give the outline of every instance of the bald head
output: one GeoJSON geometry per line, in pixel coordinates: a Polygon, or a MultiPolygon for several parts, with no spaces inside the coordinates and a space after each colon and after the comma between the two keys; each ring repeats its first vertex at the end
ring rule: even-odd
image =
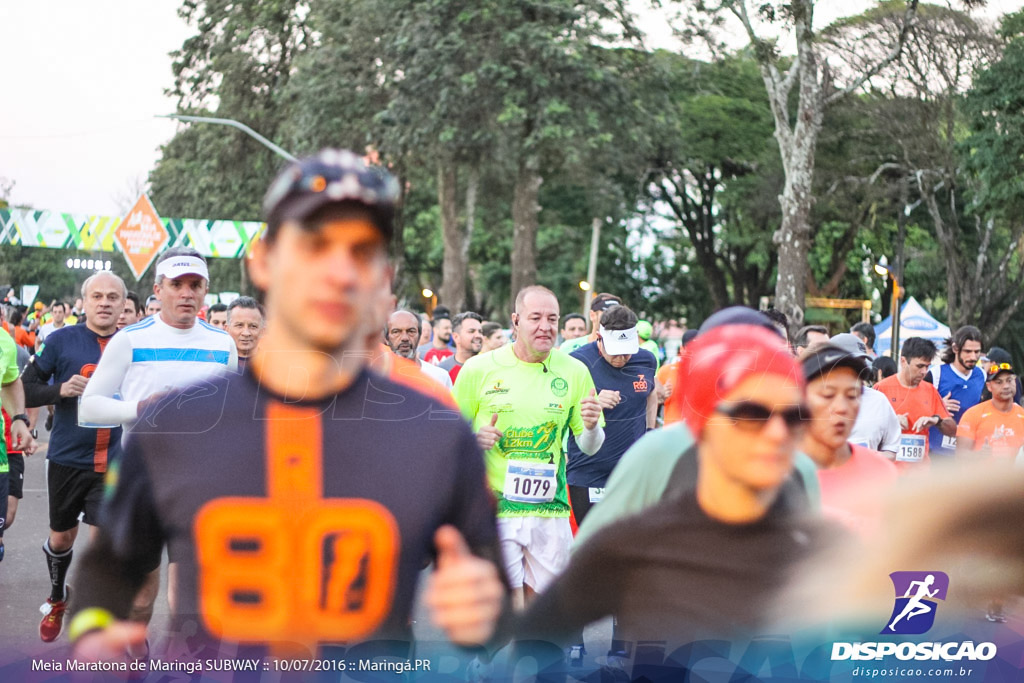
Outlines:
{"type": "Polygon", "coordinates": [[[83,303],[87,327],[99,335],[104,336],[115,333],[118,320],[123,311],[127,293],[123,280],[115,274],[108,272],[99,272],[87,278],[82,287],[83,303]]]}
{"type": "Polygon", "coordinates": [[[531,285],[520,290],[516,297],[514,307],[517,314],[523,315],[528,297],[532,301],[536,300],[538,297],[542,298],[549,297],[554,300],[557,307],[557,296],[549,289],[539,285],[531,285]]]}
{"type": "Polygon", "coordinates": [[[120,277],[113,273],[108,271],[100,271],[87,278],[83,283],[81,289],[82,299],[89,299],[89,291],[94,285],[99,284],[119,286],[124,297],[127,297],[127,289],[125,283],[120,277]]]}
{"type": "Polygon", "coordinates": [[[516,298],[516,305],[512,320],[516,335],[516,340],[513,348],[518,358],[528,362],[542,362],[553,348],[556,338],[559,320],[559,304],[557,298],[551,290],[540,286],[531,286],[520,291],[516,298]]]}

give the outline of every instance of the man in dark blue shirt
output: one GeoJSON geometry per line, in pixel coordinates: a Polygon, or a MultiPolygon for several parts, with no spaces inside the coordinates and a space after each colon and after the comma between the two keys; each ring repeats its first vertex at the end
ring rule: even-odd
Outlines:
{"type": "Polygon", "coordinates": [[[51,584],[51,594],[42,607],[44,614],[38,631],[43,642],[53,642],[61,632],[67,601],[65,578],[72,559],[72,547],[77,536],[79,516],[95,530],[104,488],[104,478],[109,462],[119,454],[121,431],[119,426],[82,425],[78,418],[78,401],[108,342],[117,330],[116,325],[124,307],[126,288],[120,277],[108,272],[100,272],[88,278],[82,288],[86,317],[85,325],[68,325],[50,333],[40,354],[26,368],[23,377],[27,406],[55,405],[54,418],[47,455],[47,480],[50,532],[48,540],[43,547],[51,584]]]}
{"type": "Polygon", "coordinates": [[[569,437],[567,479],[575,524],[579,526],[592,505],[599,501],[611,472],[622,456],[649,428],[653,428],[658,402],[654,391],[657,362],[652,353],[639,347],[637,327],[638,318],[630,308],[619,305],[608,309],[601,314],[598,340],[573,351],[571,356],[583,362],[590,370],[606,420],[604,445],[594,455],[588,456],[580,450],[573,436],[569,437]]]}

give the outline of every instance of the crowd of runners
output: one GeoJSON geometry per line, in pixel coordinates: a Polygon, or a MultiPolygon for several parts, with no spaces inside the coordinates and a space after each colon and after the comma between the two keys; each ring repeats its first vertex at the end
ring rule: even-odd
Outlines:
{"type": "MultiPolygon", "coordinates": [[[[796,566],[839,537],[871,540],[885,527],[884,500],[901,487],[949,463],[1001,472],[1015,465],[1024,442],[1020,379],[1009,354],[966,325],[939,347],[923,337],[905,339],[896,357],[875,356],[873,327],[791,329],[780,312],[727,307],[692,329],[638,319],[639,302],[602,292],[591,299],[587,316],[561,311],[555,294],[539,284],[518,291],[509,320],[487,321],[475,312],[434,308],[429,315],[395,306],[388,255],[398,191],[394,178],[346,151],[327,150],[285,168],[265,195],[266,233],[253,246],[247,267],[260,296],[207,307],[208,263],[194,248],[172,248],[156,259],[153,292],[132,293],[115,274],[100,271],[83,282],[80,299],[7,314],[0,340],[0,379],[7,447],[0,459],[0,542],[15,520],[26,459],[46,432],[49,537],[38,539],[42,642],[68,636],[80,657],[107,660],[147,657],[153,638],[147,631],[165,561],[172,624],[193,623],[209,644],[230,643],[279,655],[374,638],[409,641],[418,575],[433,564],[426,600],[435,623],[456,643],[494,646],[527,636],[560,644],[570,665],[585,660],[584,626],[610,615],[616,624],[608,658],[630,658],[639,642],[687,643],[707,637],[756,636],[796,566]],[[89,538],[75,544],[81,522],[89,525],[89,538]],[[71,575],[72,554],[85,551],[71,575]]],[[[1004,594],[977,608],[990,622],[1006,621],[1004,594]]]]}

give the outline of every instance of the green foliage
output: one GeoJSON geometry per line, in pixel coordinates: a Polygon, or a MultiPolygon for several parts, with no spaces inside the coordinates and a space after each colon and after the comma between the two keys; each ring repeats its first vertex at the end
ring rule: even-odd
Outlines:
{"type": "Polygon", "coordinates": [[[973,88],[963,100],[963,110],[966,117],[968,135],[961,148],[968,171],[977,179],[979,188],[975,201],[975,209],[983,213],[991,213],[1019,223],[1024,205],[1021,189],[1024,178],[1024,74],[1024,10],[1006,18],[1003,23],[1002,32],[1009,40],[1000,59],[976,74],[973,88]]]}
{"type": "MultiPolygon", "coordinates": [[[[394,253],[401,270],[394,289],[402,302],[422,309],[422,287],[440,291],[444,250],[437,185],[439,166],[457,170],[461,211],[468,169],[479,169],[480,183],[469,251],[467,306],[506,323],[513,248],[512,197],[519,164],[529,157],[541,178],[536,248],[538,280],[555,291],[565,311],[580,309],[593,217],[603,217],[597,288],[621,295],[644,315],[701,319],[718,306],[736,302],[755,305],[772,291],[777,259],[772,237],[782,222],[778,199],[785,181],[757,53],[787,68],[774,42],[760,41],[749,50],[708,62],[633,46],[631,21],[616,0],[552,0],[546,3],[449,0],[313,0],[187,1],[180,12],[197,30],[174,56],[175,88],[181,112],[239,119],[300,156],[327,145],[376,150],[406,188],[394,253]]],[[[943,207],[953,206],[962,268],[967,268],[982,243],[975,219],[996,221],[987,251],[996,258],[1010,247],[1021,207],[1021,161],[1024,156],[1024,12],[1002,22],[1007,45],[1001,59],[978,73],[973,90],[964,99],[888,85],[830,108],[818,143],[812,215],[816,236],[807,258],[817,294],[845,298],[869,298],[882,283],[863,269],[885,255],[904,254],[904,283],[910,293],[943,309],[947,300],[944,260],[929,211],[919,205],[901,221],[906,205],[919,200],[913,169],[943,169],[949,179],[936,195],[943,207]]],[[[251,219],[259,217],[263,191],[283,161],[237,130],[197,123],[181,128],[150,175],[152,198],[162,214],[186,217],[251,219]]],[[[845,35],[884,36],[903,3],[885,2],[820,34],[827,41],[845,35]]],[[[245,289],[237,261],[213,262],[215,289],[245,289]]],[[[954,10],[921,5],[921,25],[970,27],[954,10]]],[[[801,3],[765,2],[757,10],[765,20],[792,23],[801,3]]],[[[940,50],[878,77],[907,79],[914,68],[927,72],[929,58],[948,65],[949,54],[940,50]]]]}

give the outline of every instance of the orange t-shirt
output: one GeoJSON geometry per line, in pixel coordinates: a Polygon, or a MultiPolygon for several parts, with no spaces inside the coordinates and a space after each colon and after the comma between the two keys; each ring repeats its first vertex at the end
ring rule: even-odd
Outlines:
{"type": "Polygon", "coordinates": [[[988,450],[993,458],[1013,460],[1024,443],[1024,408],[1012,402],[1010,412],[1003,412],[996,409],[991,400],[980,403],[967,410],[961,418],[956,436],[973,439],[972,451],[988,450]]]}
{"type": "Polygon", "coordinates": [[[883,499],[898,478],[898,470],[894,463],[876,451],[858,445],[850,444],[852,453],[850,459],[838,467],[817,470],[821,494],[822,513],[826,518],[834,520],[861,536],[869,536],[878,530],[882,521],[883,499]]]}
{"type": "Polygon", "coordinates": [[[15,334],[15,343],[31,351],[34,351],[36,336],[35,332],[30,332],[19,325],[16,327],[15,334]]]}
{"type": "MultiPolygon", "coordinates": [[[[655,376],[657,381],[666,387],[671,387],[674,393],[678,379],[678,371],[679,369],[678,358],[670,363],[662,365],[657,372],[655,376]]],[[[667,426],[680,420],[679,407],[672,400],[671,395],[665,404],[665,409],[663,413],[664,425],[667,426]]]]}
{"type": "Polygon", "coordinates": [[[678,368],[677,359],[661,366],[656,374],[656,378],[662,385],[666,385],[669,383],[674,383],[677,373],[678,368]]]}
{"type": "Polygon", "coordinates": [[[921,432],[912,431],[914,424],[922,417],[937,415],[942,419],[951,418],[938,392],[932,384],[922,381],[913,389],[905,387],[898,381],[898,375],[893,375],[877,383],[873,388],[885,395],[889,399],[897,416],[906,414],[909,428],[901,431],[903,435],[896,460],[897,466],[901,469],[920,464],[931,464],[928,452],[928,428],[921,432]]]}

